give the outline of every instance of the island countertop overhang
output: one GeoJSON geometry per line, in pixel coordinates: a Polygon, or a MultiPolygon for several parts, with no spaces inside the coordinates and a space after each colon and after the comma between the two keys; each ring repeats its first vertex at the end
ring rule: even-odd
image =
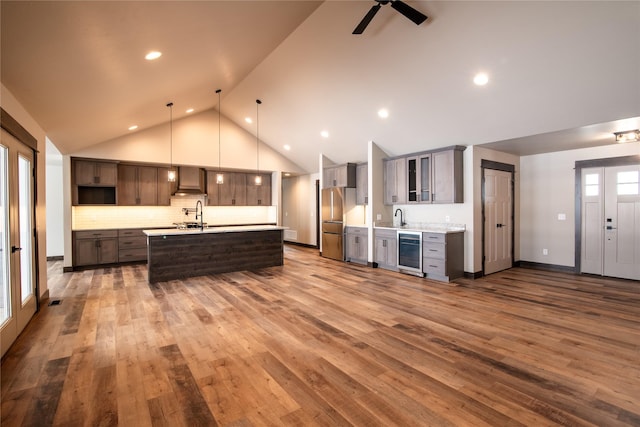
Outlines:
{"type": "Polygon", "coordinates": [[[147,236],[161,236],[176,235],[203,234],[220,233],[262,231],[285,230],[287,227],[272,225],[237,225],[233,226],[210,226],[203,229],[198,228],[180,229],[176,228],[154,229],[146,229],[142,232],[147,236]]]}

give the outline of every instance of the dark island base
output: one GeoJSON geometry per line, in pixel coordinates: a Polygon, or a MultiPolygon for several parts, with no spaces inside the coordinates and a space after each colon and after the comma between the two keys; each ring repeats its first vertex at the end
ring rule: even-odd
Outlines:
{"type": "Polygon", "coordinates": [[[249,270],[267,267],[283,265],[283,230],[263,230],[261,231],[251,231],[152,236],[148,236],[148,281],[151,283],[226,272],[249,270]]]}

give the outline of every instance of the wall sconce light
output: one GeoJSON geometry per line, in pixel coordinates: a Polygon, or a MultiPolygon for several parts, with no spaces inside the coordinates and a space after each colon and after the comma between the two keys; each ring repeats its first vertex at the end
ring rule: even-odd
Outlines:
{"type": "Polygon", "coordinates": [[[216,175],[216,184],[220,185],[224,183],[224,176],[221,170],[221,127],[221,88],[215,91],[218,95],[218,101],[219,135],[219,146],[218,167],[218,171],[216,175]]]}
{"type": "Polygon", "coordinates": [[[616,142],[619,143],[635,142],[640,140],[640,130],[635,130],[619,132],[614,132],[616,142]]]}
{"type": "Polygon", "coordinates": [[[174,182],[176,181],[177,173],[175,169],[173,168],[172,159],[172,110],[173,104],[174,103],[170,102],[165,106],[169,107],[170,113],[170,167],[168,173],[168,181],[170,182],[174,182]]]}
{"type": "Polygon", "coordinates": [[[262,178],[260,174],[259,163],[259,113],[258,115],[259,106],[262,102],[258,98],[256,101],[256,165],[257,163],[256,170],[255,185],[262,185],[262,178]]]}

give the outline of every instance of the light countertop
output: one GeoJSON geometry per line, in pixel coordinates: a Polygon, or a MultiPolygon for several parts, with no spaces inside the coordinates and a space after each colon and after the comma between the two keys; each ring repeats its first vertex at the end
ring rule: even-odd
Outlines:
{"type": "Polygon", "coordinates": [[[402,227],[388,223],[380,223],[374,224],[374,228],[389,229],[404,231],[426,232],[437,233],[451,233],[464,232],[466,228],[465,224],[443,223],[415,223],[417,224],[410,223],[402,227]]]}
{"type": "Polygon", "coordinates": [[[153,229],[143,230],[143,233],[148,236],[179,235],[211,233],[225,233],[234,232],[257,231],[284,230],[288,227],[272,225],[239,225],[237,226],[218,226],[206,227],[202,230],[199,228],[177,229],[178,228],[153,229]]]}

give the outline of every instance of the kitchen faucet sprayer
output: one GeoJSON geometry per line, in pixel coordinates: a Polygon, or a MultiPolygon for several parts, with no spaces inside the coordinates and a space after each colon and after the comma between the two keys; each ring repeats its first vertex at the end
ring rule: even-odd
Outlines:
{"type": "Polygon", "coordinates": [[[403,213],[401,209],[399,208],[397,208],[394,214],[394,217],[396,217],[399,211],[400,213],[400,225],[401,227],[406,225],[406,224],[403,219],[403,213]]]}
{"type": "Polygon", "coordinates": [[[200,219],[200,229],[202,230],[204,229],[203,216],[203,208],[201,200],[197,200],[196,204],[195,213],[195,218],[197,222],[198,218],[200,219]],[[198,213],[198,206],[200,207],[199,214],[198,213]]]}

